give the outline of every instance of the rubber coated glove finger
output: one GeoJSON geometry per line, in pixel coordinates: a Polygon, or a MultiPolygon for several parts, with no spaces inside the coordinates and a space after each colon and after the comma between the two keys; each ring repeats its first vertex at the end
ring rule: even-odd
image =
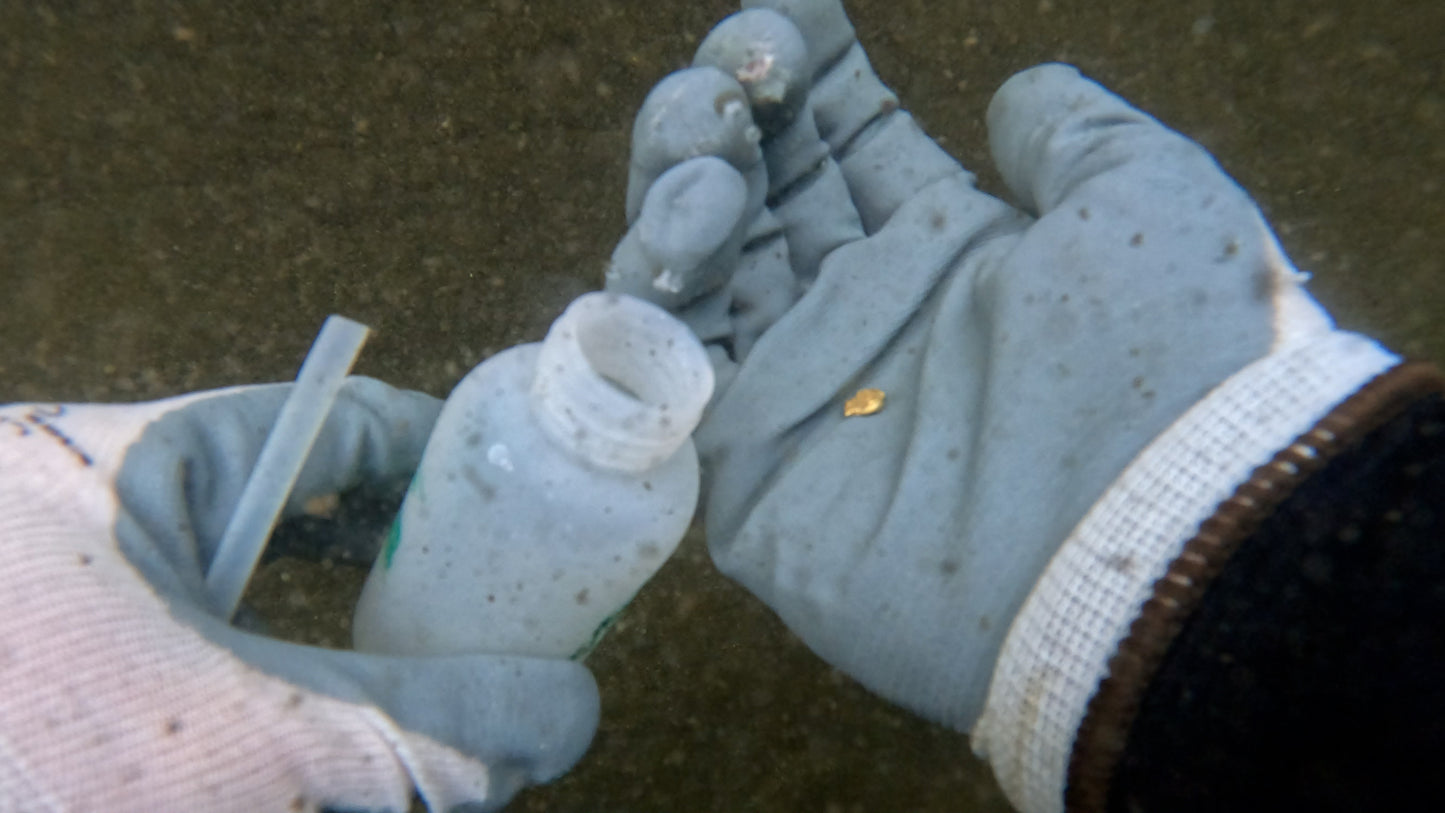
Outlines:
{"type": "Polygon", "coordinates": [[[763,149],[768,171],[770,213],[783,225],[793,274],[803,288],[811,284],[825,255],[833,249],[863,236],[858,213],[840,171],[818,129],[808,88],[817,66],[802,33],[787,17],[773,10],[758,8],[734,14],[717,25],[699,47],[693,64],[713,66],[736,77],[748,94],[753,116],[764,133],[763,149]]]}
{"type": "Polygon", "coordinates": [[[757,145],[760,134],[751,121],[746,94],[735,80],[715,68],[702,66],[665,77],[649,95],[635,120],[628,197],[629,230],[614,252],[606,278],[606,290],[633,295],[669,308],[707,344],[720,388],[730,379],[737,358],[745,356],[754,339],[795,301],[796,282],[785,256],[779,256],[770,244],[780,240],[778,226],[763,207],[768,175],[757,145]]]}
{"type": "Polygon", "coordinates": [[[638,297],[675,311],[711,294],[726,284],[739,258],[746,223],[760,208],[755,202],[749,213],[748,190],[743,176],[725,161],[713,156],[700,156],[672,166],[653,179],[634,222],[614,253],[606,282],[607,291],[638,297]]]}
{"type": "Polygon", "coordinates": [[[760,135],[748,114],[745,93],[735,81],[716,69],[700,68],[671,74],[656,85],[638,112],[633,129],[626,211],[630,228],[615,250],[606,275],[605,290],[634,296],[669,308],[707,344],[716,379],[721,385],[730,379],[735,366],[730,350],[732,302],[728,284],[751,224],[757,219],[766,190],[766,173],[757,144],[760,135]]]}

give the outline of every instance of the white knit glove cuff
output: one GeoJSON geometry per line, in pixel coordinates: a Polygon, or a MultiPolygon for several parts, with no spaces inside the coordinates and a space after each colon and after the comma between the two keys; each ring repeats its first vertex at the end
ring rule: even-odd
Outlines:
{"type": "Polygon", "coordinates": [[[989,761],[1008,799],[1024,813],[1055,813],[1063,809],[1066,778],[1075,737],[1093,695],[1108,673],[1108,662],[1161,577],[1203,523],[1258,468],[1321,420],[1332,408],[1401,360],[1373,341],[1357,334],[1331,330],[1300,337],[1228,378],[1149,444],[1109,487],[1059,548],[1013,621],[995,666],[983,713],[972,732],[973,749],[989,761]]]}

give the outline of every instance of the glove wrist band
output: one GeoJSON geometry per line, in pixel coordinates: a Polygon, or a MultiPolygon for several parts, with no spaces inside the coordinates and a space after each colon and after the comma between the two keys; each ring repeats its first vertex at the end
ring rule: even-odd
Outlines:
{"type": "MultiPolygon", "coordinates": [[[[1016,807],[1028,813],[1062,810],[1076,736],[1102,681],[1110,676],[1111,660],[1148,602],[1177,613],[1183,593],[1204,590],[1196,581],[1208,561],[1198,541],[1227,500],[1259,502],[1242,483],[1264,489],[1307,472],[1323,450],[1317,447],[1339,440],[1326,424],[1343,402],[1400,361],[1376,343],[1357,334],[1329,331],[1291,343],[1231,376],[1151,442],[1115,480],[1060,547],[1012,623],[995,667],[984,711],[973,731],[974,749],[989,759],[1004,791],[1016,807]],[[1274,478],[1262,487],[1255,482],[1261,471],[1274,478]]],[[[1113,666],[1127,670],[1134,662],[1121,660],[1113,666]]]]}

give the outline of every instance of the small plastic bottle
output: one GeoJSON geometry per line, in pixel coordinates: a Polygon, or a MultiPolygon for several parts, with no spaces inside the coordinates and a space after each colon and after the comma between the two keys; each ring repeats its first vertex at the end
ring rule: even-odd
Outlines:
{"type": "Polygon", "coordinates": [[[691,522],[699,491],[698,459],[690,437],[713,391],[713,373],[704,349],[688,328],[659,307],[625,295],[592,292],[576,299],[551,327],[544,341],[511,348],[490,358],[466,376],[447,399],[397,519],[364,587],[352,625],[357,650],[398,655],[489,653],[581,658],[588,653],[616,614],[675,549],[691,522]]]}

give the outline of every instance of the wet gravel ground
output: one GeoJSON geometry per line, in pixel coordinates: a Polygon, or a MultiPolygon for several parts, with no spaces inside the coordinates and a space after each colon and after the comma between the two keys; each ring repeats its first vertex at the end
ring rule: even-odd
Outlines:
{"type": "MultiPolygon", "coordinates": [[[[686,63],[702,34],[733,8],[726,2],[519,2],[436,5],[368,0],[202,5],[141,1],[0,4],[0,400],[137,400],[227,384],[290,379],[325,314],[340,311],[379,328],[357,371],[439,395],[489,353],[539,337],[568,300],[594,287],[624,225],[621,209],[630,118],[652,82],[686,63]]],[[[877,68],[924,125],[992,188],[980,118],[992,90],[1011,73],[1042,60],[1068,60],[1206,146],[1257,197],[1298,265],[1316,274],[1312,289],[1345,326],[1370,332],[1406,354],[1445,362],[1445,61],[1445,5],[1437,2],[1035,2],[1009,3],[858,0],[847,4],[877,68]]],[[[531,811],[1001,811],[1007,808],[961,736],[924,723],[874,698],[811,656],[757,601],[710,570],[700,539],[690,538],[589,661],[603,689],[604,719],[588,758],[560,783],[522,795],[512,809],[531,811]]],[[[277,558],[260,576],[250,599],[283,635],[344,646],[348,612],[363,571],[343,562],[277,558]]],[[[302,530],[365,528],[354,500],[302,530]]]]}

